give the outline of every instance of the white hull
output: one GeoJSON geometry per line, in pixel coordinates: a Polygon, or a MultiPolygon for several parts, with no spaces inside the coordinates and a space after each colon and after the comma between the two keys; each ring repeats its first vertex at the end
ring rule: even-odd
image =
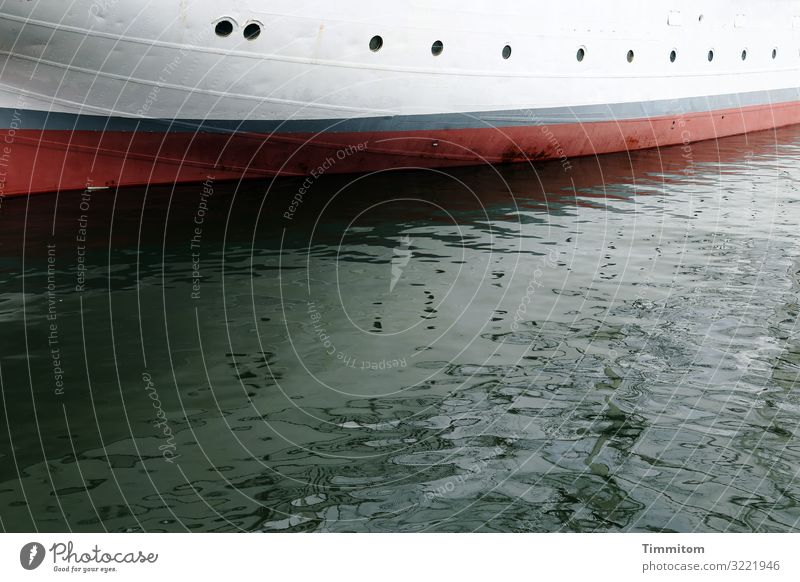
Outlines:
{"type": "Polygon", "coordinates": [[[791,88],[800,86],[800,2],[783,0],[644,3],[639,1],[547,3],[513,0],[503,2],[444,0],[434,3],[403,1],[372,3],[360,1],[167,0],[159,3],[105,0],[75,0],[66,12],[61,3],[5,0],[0,7],[0,42],[2,106],[13,107],[19,94],[34,108],[75,113],[197,119],[310,119],[527,109],[648,101],[791,88]],[[237,24],[233,33],[224,39],[215,35],[213,23],[227,17],[237,24]],[[243,27],[254,20],[263,24],[263,33],[252,42],[242,38],[243,27]],[[379,52],[369,51],[369,40],[379,34],[385,43],[379,52]],[[444,42],[443,54],[434,58],[430,49],[436,39],[444,42]],[[514,50],[508,60],[500,54],[507,44],[514,50]],[[586,58],[578,63],[575,52],[584,46],[586,58]],[[629,49],[636,53],[632,63],[626,62],[629,49]],[[668,59],[672,49],[678,54],[674,64],[668,59]],[[708,50],[714,50],[714,61],[708,62],[708,50]]]}

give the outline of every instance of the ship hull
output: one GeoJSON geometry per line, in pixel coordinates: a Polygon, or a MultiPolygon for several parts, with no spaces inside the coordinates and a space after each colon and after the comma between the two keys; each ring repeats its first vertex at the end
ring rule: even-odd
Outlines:
{"type": "Polygon", "coordinates": [[[428,168],[559,159],[568,171],[570,157],[678,145],[800,123],[800,1],[733,0],[725,5],[707,0],[673,0],[669,6],[644,6],[633,0],[622,0],[616,13],[589,1],[543,11],[522,0],[510,0],[504,13],[481,1],[462,11],[458,0],[444,0],[435,8],[404,0],[384,6],[345,0],[337,8],[315,0],[276,0],[268,13],[257,0],[231,0],[222,6],[209,0],[166,1],[157,13],[140,10],[139,2],[121,3],[80,0],[66,14],[59,6],[10,0],[0,10],[0,196],[115,186],[256,178],[272,176],[370,172],[393,168],[428,168]],[[446,38],[446,49],[437,56],[429,51],[431,38],[446,38]],[[219,21],[231,22],[232,34],[222,37],[213,33],[219,21]],[[240,35],[256,22],[264,34],[249,40],[240,35]],[[369,38],[378,31],[382,36],[378,50],[369,38]]]}

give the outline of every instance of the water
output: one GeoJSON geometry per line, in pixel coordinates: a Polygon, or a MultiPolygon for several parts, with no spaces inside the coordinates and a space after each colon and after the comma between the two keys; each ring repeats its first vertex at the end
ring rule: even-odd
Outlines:
{"type": "Polygon", "coordinates": [[[0,211],[0,372],[3,410],[0,416],[0,526],[7,531],[792,531],[799,525],[800,337],[798,333],[800,128],[669,149],[543,165],[322,178],[311,182],[302,201],[294,200],[303,180],[197,186],[110,191],[3,201],[0,211]]]}

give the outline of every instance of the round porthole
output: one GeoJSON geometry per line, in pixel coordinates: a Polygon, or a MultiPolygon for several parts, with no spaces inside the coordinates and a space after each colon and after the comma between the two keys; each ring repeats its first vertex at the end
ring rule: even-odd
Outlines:
{"type": "Polygon", "coordinates": [[[377,35],[372,37],[369,43],[369,47],[372,52],[376,52],[380,50],[383,46],[383,40],[381,36],[377,35]]]}
{"type": "Polygon", "coordinates": [[[741,60],[744,61],[747,59],[747,51],[745,48],[741,53],[741,60]]]}
{"type": "Polygon", "coordinates": [[[773,60],[776,59],[777,55],[777,50],[775,47],[772,51],[772,58],[773,60]]]}
{"type": "Polygon", "coordinates": [[[672,50],[670,53],[669,58],[670,62],[674,63],[675,62],[677,58],[677,54],[676,50],[672,50]]]}
{"type": "Polygon", "coordinates": [[[709,50],[708,53],[707,58],[709,62],[713,61],[714,57],[714,52],[713,50],[709,50]]]}
{"type": "Polygon", "coordinates": [[[261,26],[256,23],[251,23],[246,26],[244,30],[244,38],[251,41],[256,39],[260,36],[261,32],[261,26]]]}
{"type": "Polygon", "coordinates": [[[439,40],[437,40],[432,44],[431,48],[431,52],[433,56],[438,56],[442,54],[444,46],[443,47],[443,42],[439,40]]]}
{"type": "Polygon", "coordinates": [[[628,63],[632,63],[634,59],[634,51],[632,50],[628,50],[626,58],[628,63]]]}
{"type": "Polygon", "coordinates": [[[510,45],[505,45],[502,51],[502,55],[503,59],[509,59],[512,53],[512,49],[510,45]]]}
{"type": "Polygon", "coordinates": [[[581,47],[582,48],[579,48],[576,54],[576,58],[578,62],[582,62],[584,60],[586,52],[585,49],[581,47]]]}
{"type": "Polygon", "coordinates": [[[215,34],[220,37],[228,37],[233,32],[234,28],[233,22],[229,20],[225,19],[218,22],[215,27],[215,34]]]}

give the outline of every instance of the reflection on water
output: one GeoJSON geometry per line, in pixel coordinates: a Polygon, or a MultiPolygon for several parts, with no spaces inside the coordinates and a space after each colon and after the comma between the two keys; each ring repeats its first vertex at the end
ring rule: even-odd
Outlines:
{"type": "Polygon", "coordinates": [[[0,377],[2,385],[0,516],[3,530],[90,531],[785,531],[797,529],[798,504],[800,339],[798,335],[800,128],[665,150],[577,160],[566,174],[561,164],[383,174],[253,183],[98,192],[3,201],[0,211],[0,377]]]}

